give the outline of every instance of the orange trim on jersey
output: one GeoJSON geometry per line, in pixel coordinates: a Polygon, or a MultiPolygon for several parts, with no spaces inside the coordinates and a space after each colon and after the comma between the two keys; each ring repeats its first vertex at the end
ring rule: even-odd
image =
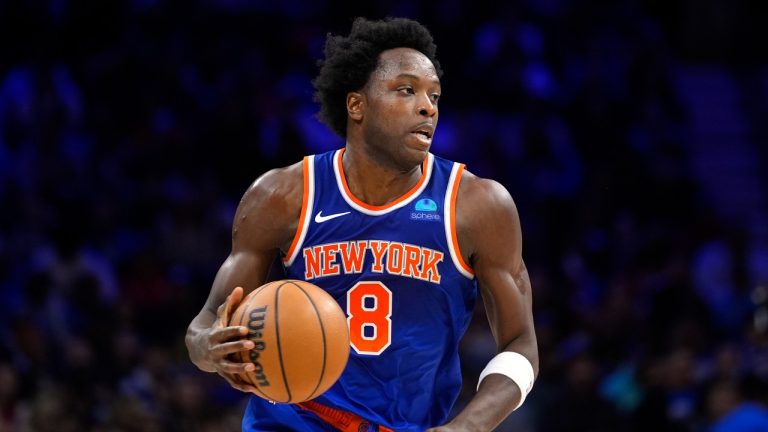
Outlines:
{"type": "Polygon", "coordinates": [[[465,262],[460,250],[459,247],[456,225],[456,204],[459,186],[462,175],[464,171],[465,165],[461,164],[458,169],[451,192],[450,199],[451,216],[450,221],[451,239],[456,256],[462,268],[470,274],[474,275],[473,269],[465,262]]]}
{"type": "Polygon", "coordinates": [[[285,256],[284,261],[287,262],[293,254],[301,238],[304,226],[306,222],[309,199],[310,180],[309,165],[310,161],[309,157],[304,157],[303,162],[303,190],[302,207],[298,223],[297,230],[295,234],[290,247],[285,256]]]}
{"type": "Polygon", "coordinates": [[[356,204],[368,210],[375,211],[379,211],[388,209],[408,199],[412,196],[417,193],[419,189],[427,179],[427,173],[429,156],[426,156],[422,164],[422,175],[419,181],[406,193],[395,200],[384,205],[376,206],[368,204],[360,200],[351,193],[344,172],[342,158],[345,148],[342,148],[338,153],[337,160],[340,179],[344,189],[344,193],[356,204]]]}
{"type": "MultiPolygon", "coordinates": [[[[296,404],[301,408],[313,413],[325,422],[337,429],[343,432],[358,432],[362,430],[369,431],[370,422],[355,414],[345,411],[335,409],[310,400],[296,404]]],[[[391,429],[379,425],[377,429],[381,432],[395,432],[391,429]]]]}

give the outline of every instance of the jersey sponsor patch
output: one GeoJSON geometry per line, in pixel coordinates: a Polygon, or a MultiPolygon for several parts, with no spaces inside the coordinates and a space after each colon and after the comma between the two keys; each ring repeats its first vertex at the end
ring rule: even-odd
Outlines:
{"type": "Polygon", "coordinates": [[[422,198],[416,202],[414,207],[416,211],[427,212],[437,212],[438,209],[435,201],[429,198],[422,198]]]}
{"type": "Polygon", "coordinates": [[[415,202],[413,209],[410,213],[410,219],[415,221],[442,222],[441,216],[438,211],[438,206],[436,202],[430,198],[421,198],[415,202]]]}

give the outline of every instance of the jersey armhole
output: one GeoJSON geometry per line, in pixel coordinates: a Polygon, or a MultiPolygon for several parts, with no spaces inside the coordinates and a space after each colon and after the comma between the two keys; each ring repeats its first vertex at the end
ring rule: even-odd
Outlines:
{"type": "Polygon", "coordinates": [[[302,207],[298,223],[297,229],[290,247],[283,260],[283,264],[287,267],[292,265],[305,239],[311,217],[314,198],[315,181],[314,176],[314,156],[306,156],[303,161],[303,190],[302,207]]]}
{"type": "Polygon", "coordinates": [[[475,277],[474,271],[464,260],[460,250],[456,230],[455,216],[456,214],[456,201],[458,193],[458,189],[465,166],[464,164],[454,163],[451,172],[446,193],[444,214],[446,235],[449,251],[454,265],[461,274],[470,279],[475,277]]]}

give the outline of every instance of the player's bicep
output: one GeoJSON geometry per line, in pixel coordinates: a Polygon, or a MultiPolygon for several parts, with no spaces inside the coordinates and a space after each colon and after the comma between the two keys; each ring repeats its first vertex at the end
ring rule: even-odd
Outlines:
{"type": "Polygon", "coordinates": [[[500,350],[512,341],[529,332],[531,325],[531,292],[528,274],[522,259],[522,242],[519,218],[516,207],[509,193],[498,183],[485,180],[477,180],[476,200],[473,207],[480,210],[473,213],[481,215],[472,221],[473,247],[472,261],[491,328],[500,350]]]}
{"type": "Polygon", "coordinates": [[[208,310],[214,312],[235,287],[242,287],[245,295],[265,283],[273,263],[282,249],[291,241],[298,223],[298,216],[301,209],[301,174],[297,175],[295,166],[282,170],[277,170],[266,174],[258,179],[245,193],[237,209],[232,228],[232,249],[216,275],[206,306],[208,310]]]}

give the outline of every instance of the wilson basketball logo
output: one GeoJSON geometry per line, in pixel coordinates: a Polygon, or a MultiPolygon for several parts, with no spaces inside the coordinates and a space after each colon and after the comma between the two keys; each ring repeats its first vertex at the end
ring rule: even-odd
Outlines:
{"type": "Polygon", "coordinates": [[[250,360],[253,364],[255,368],[253,373],[259,386],[269,386],[269,382],[265,374],[263,366],[259,360],[260,355],[267,346],[263,339],[263,331],[265,324],[265,319],[267,312],[267,306],[262,306],[251,310],[249,314],[248,329],[248,338],[254,342],[254,348],[248,352],[250,360]]]}

